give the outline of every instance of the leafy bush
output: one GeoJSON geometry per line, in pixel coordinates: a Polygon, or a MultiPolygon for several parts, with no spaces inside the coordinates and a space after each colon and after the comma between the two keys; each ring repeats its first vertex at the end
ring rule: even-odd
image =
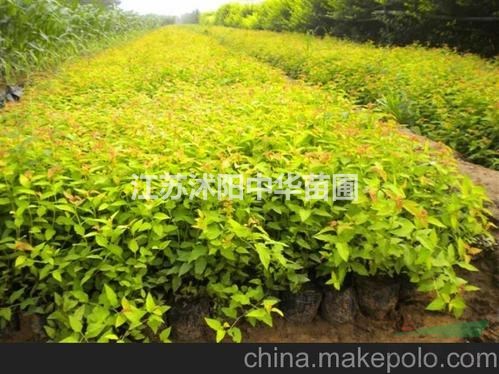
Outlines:
{"type": "Polygon", "coordinates": [[[70,56],[80,54],[97,43],[101,45],[118,36],[123,36],[128,33],[154,28],[164,24],[173,22],[173,18],[152,16],[140,16],[113,8],[107,8],[89,4],[81,5],[76,1],[36,0],[1,0],[0,5],[0,84],[4,80],[13,81],[20,75],[27,74],[33,69],[43,69],[70,56]]]}
{"type": "MultiPolygon", "coordinates": [[[[0,318],[6,319],[19,310],[45,315],[48,338],[57,341],[112,341],[169,340],[169,329],[164,322],[169,306],[175,306],[179,298],[209,298],[213,310],[205,319],[220,341],[227,335],[238,342],[242,337],[237,321],[272,323],[272,314],[279,313],[277,301],[280,291],[296,291],[311,281],[340,289],[347,274],[407,274],[412,282],[436,297],[429,309],[463,313],[463,292],[476,289],[454,273],[456,266],[475,271],[470,262],[477,250],[471,245],[476,236],[485,234],[484,191],[459,174],[449,148],[433,148],[399,131],[396,123],[370,110],[358,108],[340,95],[286,79],[281,73],[248,57],[242,57],[219,45],[211,38],[181,27],[159,30],[126,45],[63,67],[57,76],[34,84],[20,104],[9,104],[0,117],[0,169],[3,179],[0,183],[0,318]],[[247,179],[260,173],[275,179],[283,173],[297,173],[305,179],[311,174],[359,174],[359,201],[306,201],[301,186],[290,199],[269,193],[260,201],[255,194],[246,193],[242,200],[194,198],[134,200],[133,174],[241,174],[247,179]]],[[[153,192],[161,189],[161,181],[153,181],[153,192]]]]}
{"type": "Polygon", "coordinates": [[[472,161],[495,169],[499,169],[499,109],[496,102],[499,92],[497,64],[486,62],[474,56],[459,56],[447,50],[429,50],[418,47],[392,48],[379,48],[369,45],[362,45],[329,38],[322,40],[303,35],[216,28],[207,29],[224,44],[270,63],[286,71],[290,76],[327,86],[332,90],[343,90],[359,104],[376,104],[379,109],[390,114],[401,123],[434,140],[444,142],[472,161]]]}

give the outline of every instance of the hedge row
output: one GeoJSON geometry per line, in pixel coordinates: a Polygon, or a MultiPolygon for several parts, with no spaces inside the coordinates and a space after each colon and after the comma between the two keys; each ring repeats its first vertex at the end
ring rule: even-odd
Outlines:
{"type": "Polygon", "coordinates": [[[493,57],[499,53],[499,38],[496,30],[499,23],[499,8],[496,0],[467,1],[433,0],[420,0],[416,1],[396,0],[267,0],[252,4],[242,4],[235,2],[223,5],[217,11],[202,14],[201,19],[202,24],[264,30],[304,32],[320,35],[327,34],[363,42],[370,41],[387,45],[405,45],[417,42],[432,46],[449,46],[462,51],[478,53],[484,56],[493,57]]]}
{"type": "Polygon", "coordinates": [[[445,49],[431,50],[418,47],[390,48],[380,48],[370,45],[353,43],[330,38],[322,40],[306,35],[260,31],[250,31],[216,27],[203,29],[225,45],[258,58],[282,69],[292,77],[323,85],[334,91],[343,91],[353,100],[362,105],[372,105],[391,116],[414,131],[451,146],[470,161],[499,170],[499,109],[497,101],[499,94],[499,73],[497,65],[473,56],[460,56],[445,49]]]}

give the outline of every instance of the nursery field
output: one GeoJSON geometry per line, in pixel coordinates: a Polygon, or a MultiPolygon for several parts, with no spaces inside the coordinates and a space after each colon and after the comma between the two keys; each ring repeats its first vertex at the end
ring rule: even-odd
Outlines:
{"type": "Polygon", "coordinates": [[[428,298],[420,311],[454,320],[465,315],[467,294],[479,291],[469,274],[477,271],[473,260],[494,248],[486,191],[460,172],[453,148],[471,160],[497,169],[497,67],[478,58],[416,48],[381,49],[295,35],[213,28],[169,26],[101,52],[63,64],[56,73],[34,79],[19,103],[7,103],[0,113],[0,334],[8,334],[22,315],[36,316],[44,341],[71,342],[182,341],[187,329],[196,329],[186,340],[198,340],[205,328],[211,341],[243,341],[250,326],[269,326],[300,313],[298,296],[305,298],[314,317],[323,296],[334,307],[321,307],[334,326],[351,321],[341,319],[355,313],[381,320],[393,312],[402,289],[428,298]],[[333,199],[333,176],[356,176],[357,192],[354,199],[333,199]],[[388,287],[396,295],[374,310],[367,300],[388,287]],[[404,125],[441,143],[430,142],[405,130],[404,125]],[[368,292],[370,279],[380,280],[374,291],[368,292]],[[356,285],[355,303],[351,285],[356,285]]]}
{"type": "Polygon", "coordinates": [[[495,61],[486,61],[474,55],[461,56],[450,50],[440,49],[431,50],[420,47],[378,47],[330,38],[323,39],[296,33],[281,33],[241,30],[218,27],[205,29],[224,44],[262,60],[282,69],[290,76],[324,86],[328,90],[345,92],[354,102],[364,105],[370,105],[390,115],[401,124],[407,126],[413,131],[448,145],[472,162],[499,170],[499,69],[495,61]]]}

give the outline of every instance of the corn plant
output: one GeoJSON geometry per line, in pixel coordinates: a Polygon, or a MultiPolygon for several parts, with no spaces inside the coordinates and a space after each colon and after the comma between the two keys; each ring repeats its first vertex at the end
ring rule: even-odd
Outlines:
{"type": "Polygon", "coordinates": [[[143,17],[113,8],[105,8],[90,4],[84,4],[74,1],[42,0],[0,0],[0,73],[3,79],[9,82],[32,71],[47,68],[71,56],[79,54],[96,46],[108,43],[114,38],[136,32],[153,28],[172,21],[172,19],[152,16],[148,17],[143,17]]]}

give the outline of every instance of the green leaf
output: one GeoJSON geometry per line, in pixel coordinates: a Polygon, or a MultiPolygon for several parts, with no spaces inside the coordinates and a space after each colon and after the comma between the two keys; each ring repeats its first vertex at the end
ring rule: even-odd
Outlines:
{"type": "Polygon", "coordinates": [[[251,300],[250,299],[246,294],[239,293],[232,296],[232,300],[236,302],[241,305],[247,305],[251,304],[251,300]]]}
{"type": "Polygon", "coordinates": [[[73,315],[69,316],[69,323],[72,330],[78,333],[81,333],[83,325],[80,319],[80,316],[76,315],[73,315]]]}
{"type": "Polygon", "coordinates": [[[75,225],[74,228],[75,231],[78,235],[83,236],[85,235],[85,228],[84,230],[83,226],[79,225],[75,225]]]}
{"type": "Polygon", "coordinates": [[[416,234],[416,239],[426,248],[430,250],[433,250],[435,247],[435,245],[431,239],[422,232],[421,231],[416,234]]]}
{"type": "Polygon", "coordinates": [[[261,262],[266,270],[268,270],[270,262],[271,257],[270,256],[270,252],[268,248],[264,245],[260,243],[256,243],[258,244],[255,244],[255,249],[257,252],[259,256],[261,262]]]}
{"type": "Polygon", "coordinates": [[[208,248],[205,246],[196,246],[190,253],[189,258],[189,262],[191,262],[195,261],[202,256],[207,255],[208,253],[208,248]]]}
{"type": "Polygon", "coordinates": [[[27,259],[27,257],[25,256],[18,256],[15,261],[14,267],[15,266],[17,268],[21,267],[26,263],[27,259]]]}
{"type": "Polygon", "coordinates": [[[473,265],[467,262],[462,261],[457,264],[457,265],[462,268],[469,271],[474,272],[478,272],[479,270],[473,265]]]}
{"type": "Polygon", "coordinates": [[[59,282],[62,283],[63,279],[62,281],[62,276],[59,270],[54,270],[52,273],[52,277],[59,282]]]}
{"type": "Polygon", "coordinates": [[[156,305],[152,296],[150,293],[148,293],[146,299],[146,310],[150,313],[151,313],[155,310],[156,306],[156,305]]]}
{"type": "Polygon", "coordinates": [[[169,327],[165,329],[160,333],[159,337],[161,341],[161,342],[166,343],[170,343],[170,341],[169,337],[171,333],[171,327],[169,327]]]}
{"type": "Polygon", "coordinates": [[[232,229],[232,233],[233,231],[239,238],[244,239],[248,238],[252,236],[252,233],[250,229],[240,224],[234,220],[230,219],[228,222],[232,229]]]}
{"type": "Polygon", "coordinates": [[[308,209],[300,208],[299,211],[299,215],[302,222],[304,222],[310,217],[313,212],[312,210],[308,209]]]}
{"type": "Polygon", "coordinates": [[[441,221],[434,217],[429,217],[428,220],[428,222],[438,227],[445,228],[447,227],[441,222],[441,221]]]}
{"type": "Polygon", "coordinates": [[[227,331],[230,336],[235,343],[241,343],[242,339],[242,334],[240,329],[236,327],[232,327],[227,331]]]}
{"type": "Polygon", "coordinates": [[[116,334],[110,333],[106,333],[108,334],[103,335],[102,340],[103,338],[105,342],[110,341],[115,341],[119,340],[119,338],[116,334]]]}
{"type": "Polygon", "coordinates": [[[18,299],[19,300],[24,293],[26,289],[26,287],[23,287],[13,292],[12,293],[7,301],[11,304],[15,303],[18,299]]]}
{"type": "Polygon", "coordinates": [[[222,311],[224,315],[232,319],[237,319],[237,309],[234,307],[230,307],[232,308],[221,308],[222,311]]]}
{"type": "Polygon", "coordinates": [[[111,244],[110,243],[107,247],[107,250],[118,257],[120,257],[121,258],[123,254],[123,251],[121,247],[117,245],[111,244]]]}
{"type": "Polygon", "coordinates": [[[11,321],[10,320],[12,316],[12,312],[10,308],[0,308],[0,318],[1,318],[7,321],[11,321]]]}
{"type": "Polygon", "coordinates": [[[236,259],[233,248],[228,246],[222,246],[224,247],[220,248],[220,252],[224,258],[225,258],[231,261],[236,261],[236,259]]]}
{"type": "Polygon", "coordinates": [[[211,241],[214,240],[221,235],[222,232],[218,225],[212,224],[213,225],[209,225],[208,228],[203,231],[203,234],[205,238],[211,241]]]}
{"type": "Polygon", "coordinates": [[[197,275],[201,275],[203,273],[206,268],[207,264],[207,258],[205,257],[200,257],[202,258],[198,258],[195,263],[195,269],[194,267],[195,272],[197,275]]]}
{"type": "Polygon", "coordinates": [[[19,177],[19,181],[22,186],[26,188],[29,188],[31,184],[30,180],[23,174],[22,173],[19,177]]]}
{"type": "Polygon", "coordinates": [[[54,339],[56,335],[56,330],[53,328],[47,325],[45,325],[44,328],[45,331],[47,336],[51,339],[54,339]]]}
{"type": "Polygon", "coordinates": [[[160,221],[166,220],[170,217],[164,213],[159,212],[155,214],[154,217],[155,220],[160,221]]]}
{"type": "Polygon", "coordinates": [[[451,300],[449,304],[450,309],[453,313],[456,318],[460,318],[465,310],[466,306],[464,299],[460,296],[457,296],[451,300]]]}
{"type": "Polygon", "coordinates": [[[95,239],[97,244],[101,247],[106,248],[108,246],[108,242],[106,238],[105,237],[101,235],[97,235],[95,239]]]}
{"type": "Polygon", "coordinates": [[[105,203],[104,203],[100,205],[98,209],[98,211],[102,211],[107,209],[109,206],[109,204],[105,203]]]}
{"type": "Polygon", "coordinates": [[[471,292],[475,292],[480,290],[480,288],[476,286],[471,285],[467,285],[464,287],[465,291],[471,292]]]}
{"type": "Polygon", "coordinates": [[[285,317],[284,313],[279,309],[277,308],[273,308],[272,307],[271,312],[278,314],[279,316],[284,318],[285,317]]]}
{"type": "Polygon", "coordinates": [[[272,319],[269,312],[262,308],[258,308],[260,309],[255,309],[249,312],[246,316],[246,317],[250,318],[254,318],[259,321],[263,322],[269,326],[272,327],[272,319]]]}
{"type": "Polygon", "coordinates": [[[368,271],[364,265],[363,264],[355,263],[351,263],[350,266],[353,271],[357,274],[365,276],[367,276],[369,275],[368,271]]]}
{"type": "Polygon", "coordinates": [[[178,272],[178,276],[180,277],[185,274],[189,272],[192,268],[192,264],[187,262],[181,265],[180,268],[178,272]]]}
{"type": "Polygon", "coordinates": [[[129,328],[133,329],[141,325],[142,323],[142,319],[146,313],[146,312],[137,308],[133,307],[130,309],[126,309],[123,313],[132,324],[129,328]]]}
{"type": "Polygon", "coordinates": [[[152,332],[156,335],[158,331],[158,330],[164,323],[163,319],[160,317],[154,314],[151,314],[148,319],[147,321],[147,325],[151,328],[152,332]]]}
{"type": "Polygon", "coordinates": [[[116,294],[113,289],[106,284],[104,284],[104,289],[106,297],[108,301],[112,307],[117,307],[119,306],[119,302],[116,294]]]}
{"type": "Polygon", "coordinates": [[[158,236],[161,237],[165,234],[164,233],[163,226],[160,224],[154,224],[152,227],[153,232],[158,236]]]}
{"type": "Polygon", "coordinates": [[[118,328],[124,324],[127,320],[126,316],[123,314],[118,314],[116,318],[115,325],[116,328],[118,328]]]}
{"type": "Polygon", "coordinates": [[[11,200],[7,198],[0,198],[0,206],[10,205],[11,204],[11,200]]]}
{"type": "Polygon", "coordinates": [[[79,343],[79,337],[76,335],[71,335],[60,341],[60,343],[79,343]]]}
{"type": "Polygon", "coordinates": [[[440,311],[446,308],[446,304],[443,299],[439,298],[438,298],[434,300],[426,307],[426,310],[433,311],[440,311]]]}
{"type": "Polygon", "coordinates": [[[223,330],[217,330],[216,333],[216,342],[219,343],[224,339],[226,335],[226,331],[222,329],[223,330]]]}
{"type": "Polygon", "coordinates": [[[131,239],[128,243],[129,249],[134,253],[136,253],[138,251],[139,247],[137,241],[135,239],[131,239]]]}
{"type": "Polygon", "coordinates": [[[150,223],[146,222],[143,222],[138,231],[141,232],[150,230],[152,227],[150,223]]]}
{"type": "Polygon", "coordinates": [[[343,261],[348,262],[348,261],[350,254],[350,250],[348,244],[341,242],[337,242],[336,245],[336,247],[338,251],[338,253],[343,261]]]}
{"type": "Polygon", "coordinates": [[[413,223],[406,219],[402,218],[398,220],[398,224],[401,226],[397,229],[392,231],[393,234],[397,236],[402,237],[409,238],[415,227],[413,223]]]}
{"type": "Polygon", "coordinates": [[[48,241],[52,239],[52,238],[56,233],[56,232],[52,227],[48,228],[45,232],[45,239],[48,241]]]}
{"type": "Polygon", "coordinates": [[[265,299],[262,303],[262,304],[267,312],[271,312],[275,304],[276,305],[279,301],[276,299],[265,299]]]}
{"type": "Polygon", "coordinates": [[[59,210],[71,213],[73,213],[75,212],[73,206],[66,204],[58,204],[60,205],[55,205],[55,208],[59,209],[59,210]]]}
{"type": "Polygon", "coordinates": [[[223,330],[223,326],[222,325],[218,320],[207,318],[205,318],[205,320],[207,324],[211,329],[215,331],[222,330],[223,330]]]}

